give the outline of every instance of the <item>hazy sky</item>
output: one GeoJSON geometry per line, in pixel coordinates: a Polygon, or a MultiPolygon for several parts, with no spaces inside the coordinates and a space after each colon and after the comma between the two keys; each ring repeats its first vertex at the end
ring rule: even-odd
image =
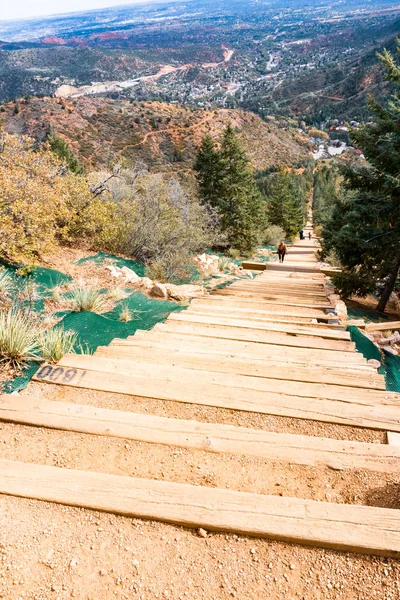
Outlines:
{"type": "Polygon", "coordinates": [[[138,3],[138,0],[10,0],[1,0],[0,16],[0,20],[18,19],[51,14],[73,12],[119,5],[138,3]]]}

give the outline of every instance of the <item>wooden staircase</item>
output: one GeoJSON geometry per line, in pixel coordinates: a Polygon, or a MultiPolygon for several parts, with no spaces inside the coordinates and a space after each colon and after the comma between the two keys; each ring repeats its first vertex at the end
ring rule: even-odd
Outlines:
{"type": "MultiPolygon", "coordinates": [[[[348,332],[339,326],[325,290],[324,277],[317,265],[314,241],[304,240],[290,248],[284,264],[268,263],[262,274],[252,280],[240,280],[212,295],[193,300],[187,310],[170,315],[166,322],[124,340],[116,339],[107,347],[99,348],[93,356],[67,355],[56,365],[44,365],[37,374],[35,380],[59,386],[118,393],[177,402],[390,431],[400,432],[399,395],[385,390],[384,379],[356,350],[348,332]]],[[[90,472],[4,460],[0,460],[0,493],[13,495],[220,531],[235,532],[344,550],[389,556],[400,557],[400,523],[398,510],[299,499],[90,472]]],[[[248,455],[292,464],[321,466],[336,469],[362,469],[385,473],[399,473],[400,447],[388,445],[266,431],[226,424],[210,423],[113,410],[80,404],[30,398],[29,394],[21,397],[7,396],[0,397],[0,420],[50,428],[202,450],[207,452],[248,455]]]]}

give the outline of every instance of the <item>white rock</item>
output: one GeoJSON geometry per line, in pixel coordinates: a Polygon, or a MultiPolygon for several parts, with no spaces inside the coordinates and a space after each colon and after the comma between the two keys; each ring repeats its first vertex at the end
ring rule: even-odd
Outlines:
{"type": "Polygon", "coordinates": [[[155,283],[151,289],[151,295],[154,296],[166,299],[168,298],[168,293],[165,285],[161,283],[155,283]]]}
{"type": "Polygon", "coordinates": [[[136,281],[140,279],[138,275],[131,269],[125,266],[121,268],[121,270],[124,275],[127,282],[132,282],[136,281]]]}
{"type": "Polygon", "coordinates": [[[150,291],[152,288],[154,284],[152,280],[150,278],[146,277],[141,277],[143,278],[139,278],[138,283],[139,283],[141,288],[142,288],[146,291],[150,291]]]}
{"type": "Polygon", "coordinates": [[[169,284],[165,284],[165,287],[168,293],[169,297],[177,301],[184,301],[199,296],[204,295],[204,289],[202,286],[190,284],[179,285],[169,284]]]}
{"type": "Polygon", "coordinates": [[[203,538],[207,538],[207,531],[202,528],[199,528],[197,531],[198,535],[203,538]]]}
{"type": "Polygon", "coordinates": [[[335,305],[335,310],[338,316],[340,321],[347,321],[348,316],[347,312],[347,308],[344,302],[340,300],[335,305]]]}

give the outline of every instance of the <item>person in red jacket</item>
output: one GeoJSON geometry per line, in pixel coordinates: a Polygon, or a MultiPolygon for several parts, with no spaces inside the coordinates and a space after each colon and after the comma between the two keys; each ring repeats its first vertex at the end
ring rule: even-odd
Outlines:
{"type": "Polygon", "coordinates": [[[284,258],[286,253],[287,253],[287,247],[283,240],[279,243],[278,250],[279,262],[282,263],[284,262],[284,258]]]}

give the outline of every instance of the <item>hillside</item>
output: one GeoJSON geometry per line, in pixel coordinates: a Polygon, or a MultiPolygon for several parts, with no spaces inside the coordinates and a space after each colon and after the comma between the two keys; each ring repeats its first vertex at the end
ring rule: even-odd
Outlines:
{"type": "Polygon", "coordinates": [[[290,115],[294,117],[306,118],[310,122],[320,121],[333,118],[344,120],[358,119],[362,120],[368,118],[368,99],[370,95],[378,99],[384,98],[390,91],[390,86],[384,76],[384,71],[377,54],[386,48],[395,54],[395,38],[391,37],[382,44],[374,45],[372,49],[359,56],[351,52],[346,60],[334,62],[326,66],[306,71],[276,87],[273,91],[261,81],[249,86],[243,100],[243,106],[248,109],[258,111],[257,107],[263,105],[263,111],[279,115],[290,115]]]}
{"type": "Polygon", "coordinates": [[[280,129],[275,125],[265,122],[256,115],[233,109],[197,110],[174,104],[154,102],[132,102],[99,98],[82,97],[77,99],[35,98],[4,106],[1,115],[4,130],[10,133],[27,134],[43,142],[51,130],[67,141],[80,160],[90,168],[99,168],[111,165],[118,161],[133,163],[139,160],[145,161],[152,170],[182,170],[191,168],[196,149],[203,136],[208,133],[216,138],[230,121],[238,131],[254,169],[265,169],[273,165],[292,163],[306,158],[307,150],[292,133],[280,129]]]}

